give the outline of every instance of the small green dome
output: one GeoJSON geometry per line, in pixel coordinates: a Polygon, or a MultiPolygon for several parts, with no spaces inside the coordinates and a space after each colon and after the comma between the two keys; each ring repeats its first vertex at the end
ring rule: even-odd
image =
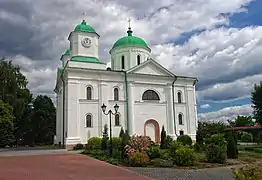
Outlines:
{"type": "Polygon", "coordinates": [[[68,49],[66,50],[64,55],[70,55],[71,53],[70,49],[68,49]]]}
{"type": "Polygon", "coordinates": [[[83,20],[81,24],[77,25],[74,30],[76,32],[83,32],[96,33],[94,29],[89,25],[87,24],[85,20],[83,20]]]}
{"type": "Polygon", "coordinates": [[[117,48],[115,47],[126,46],[133,46],[142,47],[149,48],[147,43],[142,39],[138,37],[132,35],[132,32],[130,28],[129,28],[128,32],[127,30],[128,36],[123,37],[116,41],[113,46],[112,49],[117,48]]]}

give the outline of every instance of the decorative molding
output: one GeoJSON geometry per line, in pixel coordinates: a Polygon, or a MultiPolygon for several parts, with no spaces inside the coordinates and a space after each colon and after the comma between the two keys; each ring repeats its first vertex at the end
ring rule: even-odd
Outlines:
{"type": "Polygon", "coordinates": [[[99,100],[97,99],[88,100],[86,99],[79,99],[79,103],[84,104],[82,103],[87,104],[87,103],[94,104],[99,102],[99,100]]]}

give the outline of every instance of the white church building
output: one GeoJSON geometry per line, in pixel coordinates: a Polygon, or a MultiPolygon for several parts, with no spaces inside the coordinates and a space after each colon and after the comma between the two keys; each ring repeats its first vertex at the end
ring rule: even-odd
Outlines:
{"type": "Polygon", "coordinates": [[[113,45],[109,52],[111,56],[111,68],[107,68],[106,64],[99,59],[99,34],[89,25],[83,20],[69,35],[70,48],[61,56],[62,67],[59,67],[57,73],[57,80],[55,90],[57,97],[56,134],[54,143],[64,145],[67,149],[79,143],[86,144],[90,137],[102,137],[103,128],[106,123],[109,128],[109,116],[104,114],[101,107],[104,103],[107,107],[107,111],[111,109],[114,113],[114,106],[116,103],[119,107],[117,114],[112,116],[112,135],[118,137],[121,129],[127,130],[129,134],[146,135],[156,142],[160,142],[160,134],[162,126],[164,126],[168,135],[172,136],[175,140],[178,135],[187,134],[194,140],[196,139],[197,117],[195,87],[197,79],[193,77],[178,76],[169,71],[151,58],[151,50],[147,43],[142,39],[134,35],[130,27],[128,28],[127,35],[117,40],[113,45]]]}

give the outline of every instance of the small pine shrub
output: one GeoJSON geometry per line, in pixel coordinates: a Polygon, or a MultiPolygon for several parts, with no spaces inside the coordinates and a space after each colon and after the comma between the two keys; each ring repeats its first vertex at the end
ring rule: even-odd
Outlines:
{"type": "Polygon", "coordinates": [[[125,136],[125,132],[124,131],[122,126],[119,134],[119,138],[123,138],[125,136]]]}
{"type": "Polygon", "coordinates": [[[194,150],[187,146],[181,146],[183,147],[179,147],[176,151],[175,154],[176,154],[174,158],[174,163],[179,166],[192,166],[194,163],[196,159],[196,155],[194,151],[194,150]]]}
{"type": "Polygon", "coordinates": [[[215,134],[210,137],[205,139],[205,151],[206,157],[208,161],[208,162],[215,163],[225,163],[226,159],[227,151],[227,143],[223,135],[221,134],[215,134]]]}
{"type": "Polygon", "coordinates": [[[87,144],[86,147],[88,150],[100,150],[101,149],[101,145],[102,139],[98,137],[93,137],[89,139],[87,144]]]}
{"type": "Polygon", "coordinates": [[[160,147],[162,149],[166,149],[166,145],[167,147],[166,143],[166,139],[167,137],[166,132],[164,126],[162,126],[161,134],[161,138],[160,147]]]}
{"type": "Polygon", "coordinates": [[[236,159],[238,156],[238,152],[237,143],[234,137],[232,132],[228,132],[227,135],[227,157],[229,158],[236,159]]]}
{"type": "Polygon", "coordinates": [[[147,154],[145,153],[147,152],[136,152],[132,154],[129,158],[129,164],[134,167],[146,167],[150,162],[150,160],[147,154]]]}
{"type": "Polygon", "coordinates": [[[147,153],[150,159],[153,159],[161,157],[160,156],[160,147],[158,146],[151,146],[147,151],[147,153]]]}
{"type": "Polygon", "coordinates": [[[177,141],[181,142],[183,145],[187,145],[191,146],[192,144],[192,140],[190,136],[186,135],[180,135],[177,139],[177,141]]]}
{"type": "Polygon", "coordinates": [[[107,142],[108,138],[109,140],[108,135],[108,127],[106,123],[104,126],[103,135],[101,143],[101,149],[105,151],[106,150],[108,149],[107,142]]]}
{"type": "Polygon", "coordinates": [[[168,135],[167,134],[166,140],[166,144],[165,142],[166,146],[165,148],[168,149],[170,148],[171,144],[173,141],[172,137],[168,135]]]}
{"type": "Polygon", "coordinates": [[[84,145],[80,143],[76,144],[73,148],[73,150],[80,150],[84,149],[84,145]]]}

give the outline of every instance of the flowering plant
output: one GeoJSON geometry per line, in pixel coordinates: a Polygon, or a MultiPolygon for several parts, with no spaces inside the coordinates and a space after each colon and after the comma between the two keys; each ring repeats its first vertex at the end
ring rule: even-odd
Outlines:
{"type": "Polygon", "coordinates": [[[133,155],[134,153],[139,152],[143,152],[147,151],[150,147],[151,145],[151,141],[150,137],[146,136],[139,136],[135,134],[135,135],[132,136],[128,143],[125,147],[125,150],[129,157],[133,155]]]}

